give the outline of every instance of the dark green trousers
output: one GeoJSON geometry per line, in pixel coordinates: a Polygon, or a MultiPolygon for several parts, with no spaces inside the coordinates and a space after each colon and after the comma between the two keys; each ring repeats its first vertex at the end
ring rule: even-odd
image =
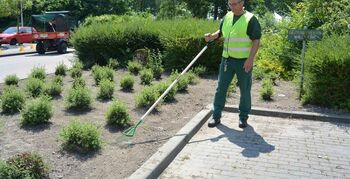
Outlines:
{"type": "Polygon", "coordinates": [[[225,105],[227,93],[228,88],[234,76],[237,75],[238,84],[240,91],[239,114],[239,118],[248,118],[248,114],[250,113],[251,109],[251,96],[252,74],[252,70],[247,73],[243,68],[245,60],[228,59],[223,57],[220,66],[219,70],[218,83],[215,95],[214,101],[214,105],[213,118],[216,119],[220,119],[222,111],[225,105]]]}

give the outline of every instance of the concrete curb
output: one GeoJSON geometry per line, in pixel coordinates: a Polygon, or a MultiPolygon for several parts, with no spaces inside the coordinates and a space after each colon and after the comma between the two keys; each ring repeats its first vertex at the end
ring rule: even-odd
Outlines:
{"type": "MultiPolygon", "coordinates": [[[[285,111],[273,109],[259,108],[261,107],[253,107],[250,114],[264,116],[278,117],[285,118],[289,118],[304,119],[321,121],[328,122],[333,122],[350,123],[350,116],[341,115],[329,114],[316,113],[312,112],[294,111],[285,111]]],[[[224,110],[230,112],[238,112],[238,106],[233,105],[229,105],[224,107],[224,110]]],[[[211,108],[213,106],[208,104],[207,108],[211,108]]]]}
{"type": "Polygon", "coordinates": [[[182,149],[193,136],[203,125],[212,114],[212,109],[203,109],[194,117],[174,136],[167,142],[153,155],[136,171],[128,178],[133,179],[157,178],[163,171],[173,160],[182,149]]]}
{"type": "Polygon", "coordinates": [[[17,53],[5,54],[1,54],[0,57],[4,57],[11,56],[20,55],[31,54],[38,53],[36,51],[32,51],[30,52],[17,53]]]}

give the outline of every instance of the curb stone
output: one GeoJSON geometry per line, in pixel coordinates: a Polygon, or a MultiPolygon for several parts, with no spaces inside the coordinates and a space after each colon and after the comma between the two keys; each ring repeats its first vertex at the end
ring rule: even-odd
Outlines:
{"type": "MultiPolygon", "coordinates": [[[[211,104],[201,111],[194,117],[175,135],[167,142],[154,154],[137,170],[128,178],[132,179],[157,178],[163,171],[173,160],[186,144],[198,131],[209,118],[212,113],[212,106],[211,104]]],[[[319,121],[330,122],[335,122],[350,123],[350,116],[341,115],[325,114],[311,112],[291,111],[285,111],[273,109],[267,109],[265,108],[253,107],[250,114],[255,115],[276,117],[287,118],[315,120],[319,121]]],[[[238,113],[238,106],[230,105],[224,106],[224,111],[233,112],[238,113]]]]}

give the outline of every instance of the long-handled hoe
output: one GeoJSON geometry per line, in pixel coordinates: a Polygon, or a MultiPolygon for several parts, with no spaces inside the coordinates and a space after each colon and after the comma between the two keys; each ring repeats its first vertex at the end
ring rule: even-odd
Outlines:
{"type": "Polygon", "coordinates": [[[207,44],[197,55],[191,62],[182,72],[182,73],[178,75],[178,76],[172,83],[165,91],[157,100],[148,110],[140,119],[137,123],[124,131],[123,130],[123,135],[128,137],[132,137],[135,135],[136,131],[137,128],[142,124],[145,119],[145,118],[157,105],[163,98],[171,89],[178,81],[181,77],[181,76],[185,74],[189,69],[204,52],[208,47],[209,44],[207,44]]]}

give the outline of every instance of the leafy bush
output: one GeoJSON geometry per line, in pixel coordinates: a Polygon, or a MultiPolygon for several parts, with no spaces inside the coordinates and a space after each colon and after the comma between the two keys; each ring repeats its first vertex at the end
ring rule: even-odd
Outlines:
{"type": "Polygon", "coordinates": [[[160,79],[162,74],[164,71],[164,69],[162,63],[162,59],[163,57],[160,51],[158,50],[156,51],[150,51],[148,54],[148,59],[149,61],[147,66],[152,70],[154,78],[156,79],[160,79]]]}
{"type": "Polygon", "coordinates": [[[106,79],[110,81],[114,81],[114,73],[113,69],[112,69],[108,67],[106,67],[94,66],[92,70],[92,72],[96,85],[99,85],[100,81],[104,79],[106,79]]]}
{"type": "Polygon", "coordinates": [[[34,67],[31,72],[30,76],[29,77],[38,79],[43,80],[45,80],[46,76],[46,72],[44,67],[34,67]]]}
{"type": "Polygon", "coordinates": [[[87,88],[80,86],[78,86],[74,88],[69,89],[68,95],[65,101],[66,103],[66,108],[71,109],[89,109],[92,102],[91,93],[87,88]]]}
{"type": "Polygon", "coordinates": [[[63,89],[62,90],[62,86],[58,83],[52,82],[50,84],[46,85],[45,92],[47,94],[51,96],[59,96],[61,94],[63,89]]]}
{"type": "Polygon", "coordinates": [[[46,96],[42,96],[39,98],[37,98],[26,104],[25,108],[21,112],[22,118],[21,123],[24,125],[28,124],[30,125],[34,125],[48,122],[53,115],[53,106],[50,98],[46,96]]]}
{"type": "Polygon", "coordinates": [[[72,88],[76,88],[77,86],[86,87],[86,83],[84,79],[81,77],[76,78],[74,79],[72,84],[72,88]]]}
{"type": "MultiPolygon", "coordinates": [[[[178,81],[175,86],[176,86],[177,90],[179,91],[183,91],[187,90],[188,85],[189,83],[189,79],[185,77],[187,76],[184,75],[182,76],[178,79],[178,81]]],[[[176,80],[175,79],[179,76],[179,73],[176,71],[173,71],[168,80],[172,82],[176,80]]]]}
{"type": "Polygon", "coordinates": [[[152,86],[146,86],[146,87],[142,89],[140,93],[137,94],[136,99],[136,103],[137,107],[147,107],[152,105],[157,99],[159,95],[159,93],[157,89],[156,89],[152,86]]]}
{"type": "Polygon", "coordinates": [[[14,113],[20,111],[23,107],[25,103],[25,94],[18,89],[14,86],[8,86],[10,87],[5,87],[4,91],[1,97],[1,107],[3,112],[6,113],[14,113]]]}
{"type": "Polygon", "coordinates": [[[134,79],[133,76],[129,75],[127,75],[123,77],[120,82],[120,85],[123,90],[132,90],[133,88],[134,83],[134,79]]]}
{"type": "Polygon", "coordinates": [[[184,75],[186,79],[187,78],[189,82],[189,84],[194,84],[198,83],[199,80],[197,75],[191,70],[189,71],[184,75]]]}
{"type": "Polygon", "coordinates": [[[53,83],[60,84],[58,85],[63,86],[63,77],[61,76],[55,76],[53,79],[53,83]]]}
{"type": "Polygon", "coordinates": [[[37,97],[45,92],[45,84],[42,80],[35,78],[30,78],[27,80],[26,87],[26,91],[33,97],[37,97]]]}
{"type": "Polygon", "coordinates": [[[6,75],[5,81],[5,85],[9,85],[7,86],[12,85],[16,85],[17,86],[19,81],[19,77],[18,79],[17,75],[8,75],[7,77],[6,75]]]}
{"type": "MultiPolygon", "coordinates": [[[[154,86],[153,88],[158,91],[158,95],[157,98],[159,98],[166,90],[171,84],[171,82],[167,81],[163,81],[165,82],[161,82],[154,86]]],[[[176,84],[168,93],[164,98],[163,98],[165,102],[169,102],[175,100],[175,96],[177,92],[177,89],[176,84]]]]}
{"type": "Polygon", "coordinates": [[[82,69],[76,68],[72,68],[70,72],[71,74],[71,76],[73,79],[78,78],[82,76],[82,69]]]}
{"type": "Polygon", "coordinates": [[[260,92],[261,98],[264,100],[272,100],[272,96],[274,92],[273,93],[273,88],[271,79],[265,78],[262,82],[262,86],[260,92]]]}
{"type": "Polygon", "coordinates": [[[64,146],[68,149],[79,149],[89,151],[93,150],[97,150],[101,148],[101,136],[100,132],[96,126],[90,123],[82,123],[76,120],[72,120],[68,125],[61,130],[59,134],[64,143],[64,146]]]}
{"type": "Polygon", "coordinates": [[[102,99],[111,99],[113,97],[114,89],[114,83],[107,79],[103,79],[100,81],[98,94],[97,96],[102,99]]]}
{"type": "Polygon", "coordinates": [[[135,61],[129,61],[128,63],[128,67],[127,67],[129,71],[129,72],[135,75],[137,75],[142,68],[142,66],[139,62],[135,61]]]}
{"type": "Polygon", "coordinates": [[[141,71],[140,74],[141,84],[147,85],[151,84],[151,83],[153,80],[153,75],[152,70],[148,69],[145,69],[141,71]]]}
{"type": "Polygon", "coordinates": [[[73,66],[72,67],[72,68],[76,68],[82,70],[84,68],[84,64],[78,59],[75,59],[74,62],[73,66]]]}
{"type": "Polygon", "coordinates": [[[66,76],[67,67],[64,63],[60,63],[60,64],[56,66],[55,73],[55,75],[60,76],[66,76]]]}
{"type": "Polygon", "coordinates": [[[206,66],[200,65],[198,66],[193,69],[193,73],[197,75],[198,76],[204,76],[202,75],[206,74],[207,68],[205,67],[206,66]]]}
{"type": "Polygon", "coordinates": [[[318,104],[323,106],[339,108],[345,110],[349,110],[348,103],[350,99],[350,54],[348,48],[350,45],[350,35],[342,36],[335,36],[335,35],[324,39],[319,42],[311,43],[306,54],[305,65],[305,80],[304,93],[302,101],[306,103],[318,104]]]}
{"type": "Polygon", "coordinates": [[[116,69],[114,70],[118,69],[119,65],[119,63],[117,59],[110,58],[107,63],[107,66],[112,69],[116,69]]]}
{"type": "Polygon", "coordinates": [[[106,115],[107,119],[107,123],[111,125],[115,125],[124,127],[125,126],[130,122],[130,116],[127,111],[127,108],[122,102],[118,101],[113,101],[113,102],[108,109],[106,115]]]}
{"type": "Polygon", "coordinates": [[[46,164],[44,162],[41,156],[36,153],[32,153],[26,152],[24,153],[18,154],[10,158],[5,162],[0,161],[0,178],[7,179],[28,178],[39,179],[48,177],[48,168],[46,164]]]}

